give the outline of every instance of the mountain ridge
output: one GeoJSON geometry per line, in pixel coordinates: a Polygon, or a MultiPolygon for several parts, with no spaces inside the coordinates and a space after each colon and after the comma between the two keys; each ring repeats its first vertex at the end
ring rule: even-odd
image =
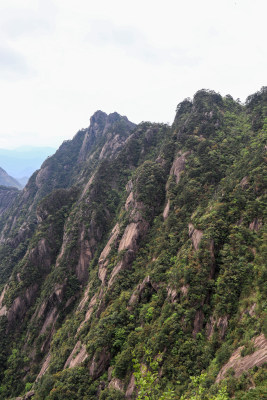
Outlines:
{"type": "Polygon", "coordinates": [[[8,174],[4,169],[0,167],[0,185],[3,186],[14,187],[18,189],[20,189],[22,188],[20,183],[14,178],[9,175],[8,174]]]}
{"type": "Polygon", "coordinates": [[[238,377],[221,371],[235,350],[243,348],[248,361],[257,349],[258,337],[264,333],[264,274],[263,249],[265,191],[263,177],[264,144],[266,139],[266,88],[249,97],[245,106],[235,102],[231,96],[222,97],[213,91],[199,90],[192,100],[186,99],[178,105],[173,126],[146,122],[136,125],[116,113],[108,115],[99,110],[91,117],[90,126],[78,132],[72,140],[64,142],[53,156],[46,160],[32,176],[24,189],[0,217],[0,265],[2,290],[0,298],[0,328],[5,334],[1,337],[2,395],[11,398],[33,388],[33,399],[76,399],[89,398],[111,399],[136,398],[136,391],[150,390],[154,398],[166,398],[168,388],[173,397],[190,399],[194,391],[189,377],[207,373],[198,384],[204,399],[220,393],[224,389],[218,377],[223,376],[229,394],[248,399],[263,392],[264,352],[259,363],[247,362],[248,366],[257,367],[241,382],[238,377]],[[136,359],[137,371],[141,364],[154,371],[150,363],[158,358],[155,382],[149,387],[148,374],[144,372],[144,386],[134,371],[132,359],[136,359]],[[251,380],[256,382],[254,390],[248,392],[251,380]],[[254,291],[249,285],[254,281],[254,291]]]}

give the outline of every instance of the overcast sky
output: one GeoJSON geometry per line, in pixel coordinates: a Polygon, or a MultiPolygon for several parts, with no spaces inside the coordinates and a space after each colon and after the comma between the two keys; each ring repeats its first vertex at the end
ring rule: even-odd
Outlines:
{"type": "Polygon", "coordinates": [[[203,88],[213,89],[224,95],[229,93],[235,98],[245,99],[266,84],[267,62],[267,26],[266,22],[267,10],[266,0],[92,0],[0,0],[0,103],[1,111],[0,134],[0,148],[14,148],[21,145],[38,145],[59,146],[63,140],[72,138],[79,129],[88,126],[90,117],[98,108],[108,113],[116,111],[137,123],[146,120],[172,123],[176,105],[186,97],[192,97],[197,90],[203,88]]]}

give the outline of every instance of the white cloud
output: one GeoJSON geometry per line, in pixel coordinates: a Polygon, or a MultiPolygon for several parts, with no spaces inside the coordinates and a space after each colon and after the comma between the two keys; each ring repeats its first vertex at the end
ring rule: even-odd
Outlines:
{"type": "Polygon", "coordinates": [[[0,47],[0,79],[12,80],[17,79],[24,78],[28,76],[32,75],[33,71],[31,69],[27,64],[26,59],[17,51],[10,48],[0,47]]]}
{"type": "Polygon", "coordinates": [[[108,112],[117,111],[135,122],[146,120],[172,122],[177,103],[204,87],[243,99],[265,84],[267,64],[265,19],[267,8],[265,0],[224,0],[188,0],[144,1],[100,0],[96,2],[85,0],[11,0],[0,3],[0,81],[1,85],[0,100],[1,114],[0,143],[10,141],[10,147],[22,144],[35,144],[58,145],[65,139],[71,138],[79,128],[87,126],[91,114],[98,109],[108,112]],[[22,132],[33,132],[29,136],[22,132]]]}

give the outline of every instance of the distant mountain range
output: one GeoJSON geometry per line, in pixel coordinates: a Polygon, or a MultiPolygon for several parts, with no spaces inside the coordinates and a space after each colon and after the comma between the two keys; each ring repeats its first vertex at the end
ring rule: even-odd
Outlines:
{"type": "Polygon", "coordinates": [[[40,168],[41,165],[46,158],[54,153],[57,149],[50,147],[41,147],[23,146],[18,148],[10,150],[8,149],[0,149],[0,166],[10,175],[16,179],[23,186],[27,183],[28,179],[33,173],[35,171],[40,168]]]}
{"type": "Polygon", "coordinates": [[[6,171],[0,167],[0,185],[3,186],[14,187],[20,189],[21,189],[23,185],[20,184],[17,180],[12,177],[8,175],[6,171]]]}

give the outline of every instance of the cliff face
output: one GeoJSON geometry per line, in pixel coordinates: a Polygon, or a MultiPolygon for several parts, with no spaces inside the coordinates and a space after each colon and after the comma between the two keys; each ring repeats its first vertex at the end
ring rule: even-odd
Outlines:
{"type": "Polygon", "coordinates": [[[7,399],[33,389],[27,396],[37,399],[114,399],[135,398],[139,382],[134,378],[132,359],[142,368],[152,368],[151,360],[160,360],[154,373],[161,378],[151,389],[154,397],[159,398],[170,387],[177,399],[185,392],[190,399],[190,376],[197,376],[206,371],[205,381],[207,396],[219,390],[219,385],[227,381],[229,395],[243,395],[254,381],[260,394],[263,380],[262,366],[266,359],[263,322],[264,280],[263,244],[265,191],[263,176],[266,129],[266,88],[249,98],[245,106],[211,91],[198,91],[192,101],[188,99],[178,105],[173,127],[162,124],[143,123],[136,126],[116,113],[108,115],[98,110],[91,118],[89,128],[79,131],[72,141],[64,142],[55,155],[46,160],[21,193],[13,190],[0,198],[1,215],[0,222],[0,282],[2,289],[0,298],[1,360],[1,395],[7,399]],[[243,372],[255,366],[261,371],[250,371],[241,385],[238,380],[243,372]],[[242,351],[249,362],[241,363],[242,351]],[[260,361],[252,354],[261,351],[260,361]]]}
{"type": "Polygon", "coordinates": [[[16,189],[11,187],[12,188],[10,188],[3,186],[1,187],[0,185],[0,215],[2,215],[6,210],[12,206],[14,200],[18,197],[19,193],[20,192],[16,189]]]}

